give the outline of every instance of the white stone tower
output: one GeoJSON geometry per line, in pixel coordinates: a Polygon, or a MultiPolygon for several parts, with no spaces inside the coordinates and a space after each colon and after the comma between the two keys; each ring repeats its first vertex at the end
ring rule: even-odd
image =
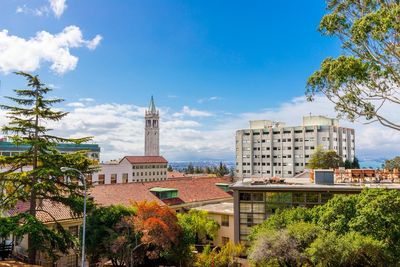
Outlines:
{"type": "Polygon", "coordinates": [[[159,156],[159,111],[156,109],[153,97],[152,95],[150,102],[149,108],[145,113],[145,156],[159,156]]]}

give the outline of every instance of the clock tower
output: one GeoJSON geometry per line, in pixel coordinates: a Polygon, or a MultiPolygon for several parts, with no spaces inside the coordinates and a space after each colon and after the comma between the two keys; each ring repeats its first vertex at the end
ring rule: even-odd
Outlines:
{"type": "Polygon", "coordinates": [[[145,156],[159,156],[159,111],[156,109],[153,96],[152,95],[150,102],[148,110],[145,111],[145,156]]]}

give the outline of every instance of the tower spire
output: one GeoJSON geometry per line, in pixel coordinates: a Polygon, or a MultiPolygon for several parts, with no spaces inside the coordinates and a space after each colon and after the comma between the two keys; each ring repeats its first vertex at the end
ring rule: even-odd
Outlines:
{"type": "Polygon", "coordinates": [[[153,96],[151,96],[150,102],[148,110],[146,110],[145,115],[145,156],[159,156],[159,113],[155,105],[153,96]]]}
{"type": "Polygon", "coordinates": [[[156,113],[156,109],[153,96],[151,96],[151,98],[149,106],[149,111],[151,114],[155,114],[156,113]]]}

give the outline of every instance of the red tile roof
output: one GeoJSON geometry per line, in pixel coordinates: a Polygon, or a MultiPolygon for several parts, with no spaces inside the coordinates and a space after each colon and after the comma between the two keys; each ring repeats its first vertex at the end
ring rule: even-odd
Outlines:
{"type": "Polygon", "coordinates": [[[164,203],[149,191],[150,189],[155,187],[170,188],[178,189],[178,197],[179,201],[175,199],[174,201],[166,200],[164,204],[170,205],[174,205],[182,203],[191,203],[204,201],[229,199],[233,197],[215,185],[217,183],[229,183],[225,178],[216,178],[202,177],[200,178],[185,178],[161,181],[153,182],[138,183],[118,184],[98,185],[91,189],[91,195],[98,204],[106,206],[115,204],[128,205],[135,201],[140,201],[144,200],[151,201],[155,201],[161,204],[164,203]]]}
{"type": "Polygon", "coordinates": [[[124,159],[127,159],[130,163],[134,164],[149,163],[168,163],[168,162],[164,157],[160,156],[125,156],[121,161],[124,159]]]}
{"type": "Polygon", "coordinates": [[[192,177],[188,175],[187,175],[184,173],[182,173],[177,171],[173,171],[171,172],[167,172],[167,178],[177,178],[192,177]]]}
{"type": "MultiPolygon", "coordinates": [[[[53,220],[60,221],[80,218],[78,216],[74,215],[68,207],[60,203],[49,201],[51,200],[43,200],[41,205],[37,205],[37,209],[36,216],[41,222],[46,223],[50,223],[55,221],[53,220]]],[[[11,216],[16,214],[28,212],[29,208],[29,202],[18,202],[15,208],[9,212],[11,216]]]]}

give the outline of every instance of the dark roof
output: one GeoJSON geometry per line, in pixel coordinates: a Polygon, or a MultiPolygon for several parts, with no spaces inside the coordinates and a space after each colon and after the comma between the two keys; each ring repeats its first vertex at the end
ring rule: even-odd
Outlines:
{"type": "Polygon", "coordinates": [[[164,157],[160,156],[125,156],[121,161],[124,159],[126,159],[132,164],[151,163],[168,163],[168,162],[164,157]]]}

